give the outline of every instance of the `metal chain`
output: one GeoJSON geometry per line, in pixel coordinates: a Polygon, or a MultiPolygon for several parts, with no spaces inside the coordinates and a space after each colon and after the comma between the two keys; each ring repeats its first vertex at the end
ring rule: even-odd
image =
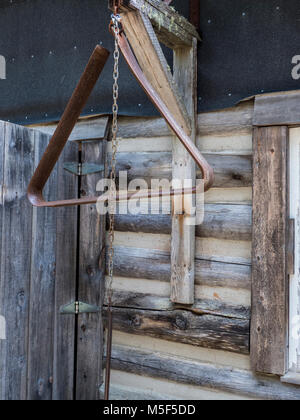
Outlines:
{"type": "Polygon", "coordinates": [[[113,26],[112,27],[115,37],[114,63],[113,78],[114,81],[113,86],[113,101],[112,112],[113,116],[112,125],[112,158],[111,163],[110,186],[109,209],[109,237],[108,260],[108,279],[106,287],[107,291],[108,305],[111,306],[112,298],[112,285],[113,279],[114,257],[114,239],[115,217],[114,213],[116,188],[116,158],[118,143],[117,137],[118,127],[118,105],[119,89],[118,85],[119,75],[119,59],[120,55],[118,41],[120,30],[119,24],[120,20],[120,15],[112,15],[113,26]]]}

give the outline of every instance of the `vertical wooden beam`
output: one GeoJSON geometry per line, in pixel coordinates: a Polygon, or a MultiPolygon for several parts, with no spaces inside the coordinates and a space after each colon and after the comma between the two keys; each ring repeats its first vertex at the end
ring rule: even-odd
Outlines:
{"type": "Polygon", "coordinates": [[[168,65],[157,37],[149,19],[142,13],[138,11],[135,11],[122,14],[122,25],[140,66],[148,80],[164,102],[178,122],[187,133],[190,134],[190,126],[189,117],[186,108],[179,92],[179,88],[173,81],[171,70],[168,65]]]}
{"type": "MultiPolygon", "coordinates": [[[[56,208],[57,223],[56,238],[56,267],[55,290],[55,305],[53,309],[55,315],[54,332],[54,354],[53,400],[73,400],[74,373],[75,333],[75,316],[61,315],[59,311],[62,306],[75,301],[76,279],[77,243],[77,223],[78,211],[77,207],[56,208]]],[[[58,163],[58,170],[57,199],[74,198],[78,193],[78,178],[64,170],[63,165],[66,162],[78,161],[78,150],[75,144],[68,143],[65,148],[61,157],[58,163]]]]}
{"type": "MultiPolygon", "coordinates": [[[[87,205],[80,208],[79,265],[78,288],[78,300],[89,304],[96,305],[102,308],[104,294],[105,264],[105,247],[106,217],[97,213],[96,205],[87,205]]],[[[98,313],[82,314],[78,316],[77,364],[76,397],[77,400],[95,400],[100,399],[100,388],[102,381],[103,335],[102,311],[98,313]]],[[[106,145],[106,140],[98,142],[86,142],[82,143],[82,162],[100,164],[105,163],[106,145]]],[[[81,196],[96,195],[96,187],[99,180],[104,177],[104,171],[97,173],[81,177],[81,196]]]]}
{"type": "MultiPolygon", "coordinates": [[[[176,210],[172,216],[171,267],[171,298],[172,302],[184,304],[194,304],[194,270],[195,248],[195,226],[188,225],[189,215],[185,213],[185,209],[183,207],[183,214],[176,214],[176,210]]],[[[191,126],[192,128],[191,137],[194,142],[196,141],[197,125],[197,39],[194,38],[192,48],[174,50],[174,81],[180,90],[180,92],[191,120],[191,126]]],[[[196,181],[195,164],[191,156],[185,149],[177,138],[174,138],[173,145],[172,178],[182,180],[191,179],[194,186],[196,181]]],[[[190,197],[190,201],[194,201],[195,197],[190,197]]],[[[176,198],[174,207],[176,208],[176,198]]]]}
{"type": "Polygon", "coordinates": [[[286,257],[288,222],[288,187],[287,164],[288,128],[284,126],[273,127],[255,128],[254,133],[253,204],[253,237],[252,268],[252,311],[251,334],[251,359],[253,369],[258,372],[282,375],[286,373],[287,367],[287,317],[288,282],[286,257]]]}
{"type": "MultiPolygon", "coordinates": [[[[55,304],[56,240],[56,209],[46,208],[33,208],[32,234],[31,276],[29,314],[28,357],[27,392],[27,400],[52,400],[53,378],[53,354],[54,348],[53,344],[54,336],[53,332],[55,312],[54,311],[55,304]]],[[[35,159],[35,166],[36,168],[49,141],[49,136],[37,131],[34,133],[35,159]]],[[[57,168],[55,168],[45,188],[44,193],[45,198],[51,200],[56,199],[57,172],[57,168]]]]}

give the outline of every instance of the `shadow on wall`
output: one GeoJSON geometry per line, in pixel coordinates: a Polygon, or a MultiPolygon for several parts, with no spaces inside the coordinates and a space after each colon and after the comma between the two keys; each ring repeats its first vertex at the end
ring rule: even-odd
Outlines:
{"type": "Polygon", "coordinates": [[[6,61],[5,57],[4,57],[0,55],[0,79],[6,79],[6,61]]]}

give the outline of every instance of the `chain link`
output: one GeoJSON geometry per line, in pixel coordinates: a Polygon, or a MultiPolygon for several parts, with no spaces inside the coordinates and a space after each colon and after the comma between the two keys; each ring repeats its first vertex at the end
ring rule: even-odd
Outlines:
{"type": "Polygon", "coordinates": [[[119,88],[118,84],[119,76],[119,59],[120,55],[118,41],[120,30],[119,24],[120,20],[120,15],[113,15],[112,20],[113,24],[112,28],[115,36],[114,63],[113,78],[114,81],[113,86],[113,101],[112,112],[113,116],[112,125],[112,155],[111,166],[110,183],[109,212],[109,237],[108,260],[108,279],[106,287],[107,291],[108,305],[111,306],[112,300],[112,285],[113,279],[114,257],[114,240],[115,218],[115,213],[114,209],[116,204],[115,200],[116,194],[116,158],[118,143],[117,137],[118,129],[118,106],[119,88]]]}

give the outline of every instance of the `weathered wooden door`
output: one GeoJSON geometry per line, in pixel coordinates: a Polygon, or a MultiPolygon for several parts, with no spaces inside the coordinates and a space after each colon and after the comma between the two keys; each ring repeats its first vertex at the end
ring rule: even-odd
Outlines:
{"type": "MultiPolygon", "coordinates": [[[[27,200],[26,189],[31,176],[49,140],[49,136],[30,129],[7,123],[0,122],[0,313],[2,329],[0,333],[0,400],[47,400],[98,399],[102,376],[102,358],[103,340],[101,312],[63,315],[59,311],[65,305],[78,301],[101,307],[104,281],[104,261],[102,257],[105,240],[105,219],[98,215],[95,206],[89,206],[54,209],[33,209],[27,200]]],[[[67,162],[92,162],[103,163],[105,143],[96,141],[81,144],[69,142],[48,184],[45,194],[47,199],[73,198],[79,195],[95,193],[96,183],[103,173],[80,177],[66,171],[62,166],[67,162]]]]}

